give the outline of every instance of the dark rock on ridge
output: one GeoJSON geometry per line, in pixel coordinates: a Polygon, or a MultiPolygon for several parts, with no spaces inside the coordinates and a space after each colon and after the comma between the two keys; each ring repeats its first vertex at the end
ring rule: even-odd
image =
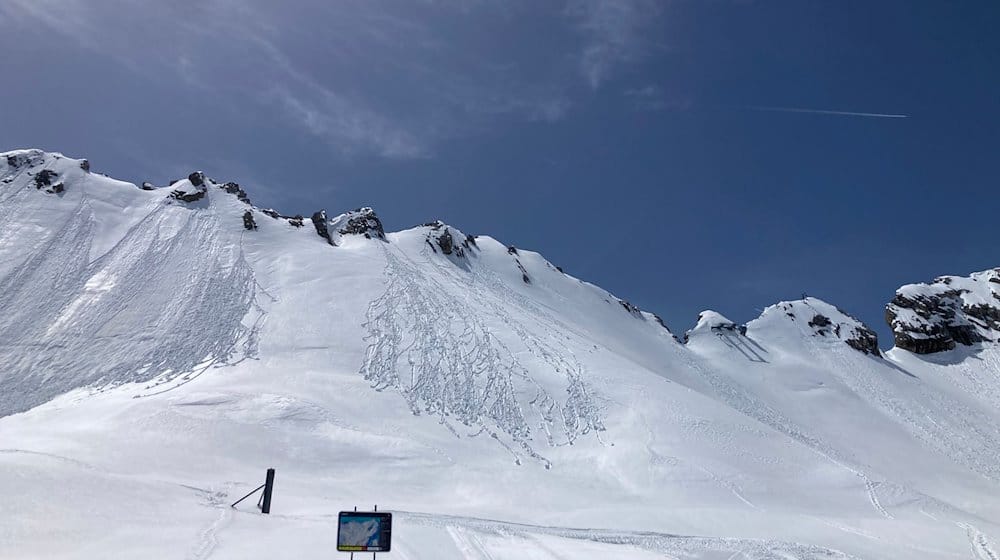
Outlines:
{"type": "Polygon", "coordinates": [[[58,174],[52,170],[46,169],[41,169],[34,177],[34,182],[36,189],[43,190],[48,193],[53,194],[58,194],[64,192],[64,184],[60,182],[53,183],[53,180],[58,179],[58,174]]]}
{"type": "Polygon", "coordinates": [[[454,249],[454,245],[453,238],[450,233],[446,227],[441,235],[437,236],[437,244],[441,249],[444,254],[448,255],[452,254],[454,249]]]}
{"type": "Polygon", "coordinates": [[[193,189],[176,189],[171,192],[169,196],[174,199],[187,203],[191,203],[199,200],[205,197],[207,189],[203,184],[194,186],[192,182],[193,189]]]}
{"type": "Polygon", "coordinates": [[[246,230],[256,230],[257,226],[252,211],[248,210],[243,213],[243,223],[246,230]]]}
{"type": "Polygon", "coordinates": [[[368,238],[386,239],[382,223],[371,207],[362,207],[340,216],[334,220],[337,233],[344,235],[354,234],[355,235],[363,235],[368,238]]]}
{"type": "Polygon", "coordinates": [[[631,314],[636,315],[641,315],[641,310],[636,306],[627,301],[622,299],[616,298],[618,302],[625,310],[631,314]]]}
{"type": "MultiPolygon", "coordinates": [[[[426,239],[427,242],[436,253],[439,248],[444,255],[453,255],[460,258],[464,258],[467,246],[464,242],[460,245],[455,243],[455,237],[461,233],[456,230],[454,236],[451,228],[442,221],[438,220],[423,225],[431,228],[426,239]]],[[[468,238],[462,234],[463,240],[468,238]]]]}
{"type": "Polygon", "coordinates": [[[331,245],[336,245],[332,238],[331,238],[327,223],[327,217],[324,209],[312,214],[311,220],[315,228],[318,235],[326,240],[331,245]]]}
{"type": "Polygon", "coordinates": [[[228,182],[220,186],[225,191],[230,194],[235,194],[239,200],[247,204],[251,204],[251,203],[246,192],[242,189],[238,183],[232,182],[228,182]]]}

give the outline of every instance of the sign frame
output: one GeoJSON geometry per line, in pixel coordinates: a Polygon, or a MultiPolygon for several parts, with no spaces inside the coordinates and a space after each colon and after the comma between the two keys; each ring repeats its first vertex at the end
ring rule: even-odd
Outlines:
{"type": "Polygon", "coordinates": [[[370,552],[374,553],[381,552],[390,552],[391,548],[392,522],[392,514],[389,512],[377,511],[341,511],[338,516],[337,533],[337,552],[370,552]],[[385,545],[373,546],[350,544],[341,544],[341,538],[342,530],[345,519],[369,519],[374,518],[379,519],[380,529],[379,542],[385,545]]]}

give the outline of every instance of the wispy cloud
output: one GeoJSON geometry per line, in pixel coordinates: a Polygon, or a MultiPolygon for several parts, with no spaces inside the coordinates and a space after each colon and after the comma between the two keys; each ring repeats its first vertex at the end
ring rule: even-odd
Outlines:
{"type": "Polygon", "coordinates": [[[661,13],[661,2],[654,0],[571,0],[566,10],[586,39],[580,56],[581,70],[590,86],[596,89],[610,77],[617,65],[640,60],[652,46],[645,38],[645,30],[656,22],[661,13]]]}
{"type": "Polygon", "coordinates": [[[675,110],[688,110],[693,103],[689,96],[669,92],[656,85],[647,85],[642,87],[626,89],[622,95],[637,109],[647,111],[658,111],[670,109],[675,110]]]}
{"type": "MultiPolygon", "coordinates": [[[[438,143],[513,120],[554,121],[564,118],[573,105],[566,92],[572,88],[561,75],[536,69],[522,70],[534,60],[512,59],[466,30],[497,18],[531,17],[534,5],[526,3],[496,8],[495,3],[466,0],[427,2],[372,2],[368,0],[304,1],[293,10],[265,0],[210,0],[203,2],[121,3],[110,0],[5,0],[0,7],[0,26],[43,27],[68,41],[128,67],[143,79],[190,92],[236,111],[246,111],[257,103],[256,118],[284,120],[284,125],[324,140],[337,154],[409,159],[430,156],[438,143]]],[[[549,53],[554,61],[565,53],[549,53]]]]}
{"type": "Polygon", "coordinates": [[[901,114],[879,113],[831,110],[791,107],[757,106],[752,106],[748,108],[756,111],[775,112],[798,113],[816,114],[846,116],[858,117],[881,118],[908,118],[909,115],[901,114]]]}

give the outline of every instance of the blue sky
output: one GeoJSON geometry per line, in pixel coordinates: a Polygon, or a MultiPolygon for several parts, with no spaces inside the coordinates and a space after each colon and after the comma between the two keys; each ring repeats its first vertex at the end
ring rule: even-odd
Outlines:
{"type": "Polygon", "coordinates": [[[91,159],[95,169],[117,177],[160,184],[196,169],[245,185],[256,203],[291,213],[373,206],[393,231],[438,218],[471,233],[482,233],[541,253],[568,271],[664,317],[677,334],[692,326],[699,311],[709,307],[744,322],[766,305],[806,293],[833,302],[877,328],[886,347],[883,307],[899,284],[1000,266],[996,249],[1000,142],[1000,35],[995,31],[1000,12],[997,2],[551,0],[412,0],[112,2],[105,0],[3,0],[0,4],[0,43],[5,61],[0,96],[0,148],[37,147],[91,159]],[[899,118],[793,111],[789,109],[907,115],[899,118]]]}

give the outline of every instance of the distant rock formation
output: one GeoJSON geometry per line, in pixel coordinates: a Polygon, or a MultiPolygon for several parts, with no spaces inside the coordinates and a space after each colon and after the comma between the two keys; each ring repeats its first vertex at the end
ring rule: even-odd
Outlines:
{"type": "Polygon", "coordinates": [[[893,299],[886,307],[885,318],[892,330],[897,347],[919,354],[928,354],[951,350],[959,344],[966,346],[998,340],[1000,336],[1000,268],[972,274],[968,277],[946,276],[937,278],[933,282],[907,285],[900,288],[893,299]]]}
{"type": "Polygon", "coordinates": [[[330,220],[330,228],[337,233],[341,235],[362,235],[367,238],[372,239],[372,238],[384,240],[386,239],[382,223],[372,208],[368,207],[362,207],[340,215],[330,220]]]}

